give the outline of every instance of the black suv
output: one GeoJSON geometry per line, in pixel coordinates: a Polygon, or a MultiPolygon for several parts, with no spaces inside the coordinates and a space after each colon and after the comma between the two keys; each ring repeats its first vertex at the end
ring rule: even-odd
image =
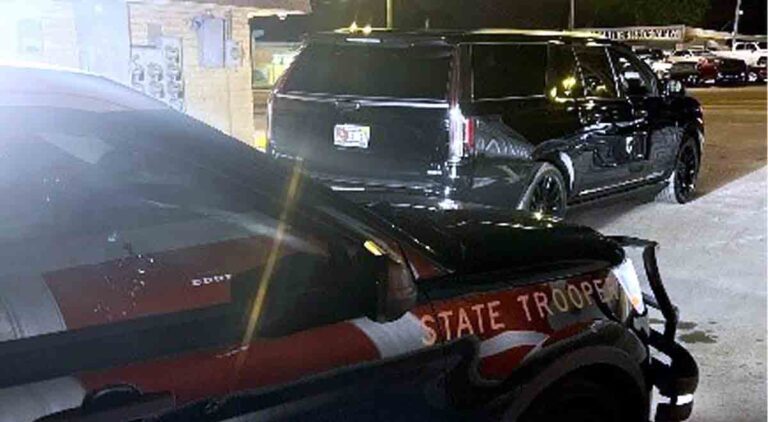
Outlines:
{"type": "Polygon", "coordinates": [[[358,201],[425,202],[449,208],[468,202],[563,216],[567,205],[648,185],[667,184],[659,196],[681,204],[693,198],[704,138],[701,109],[697,101],[684,95],[679,82],[660,83],[648,66],[623,45],[584,34],[535,31],[481,30],[466,32],[434,31],[405,32],[344,30],[313,35],[273,93],[269,107],[269,147],[272,154],[279,158],[303,159],[309,172],[338,191],[346,191],[358,201]]]}

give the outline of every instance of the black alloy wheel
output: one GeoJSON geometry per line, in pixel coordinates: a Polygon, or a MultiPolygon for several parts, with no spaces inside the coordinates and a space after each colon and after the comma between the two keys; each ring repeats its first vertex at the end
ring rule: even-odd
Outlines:
{"type": "Polygon", "coordinates": [[[700,162],[698,149],[693,139],[689,138],[682,145],[678,155],[676,165],[674,170],[675,174],[674,181],[674,192],[678,203],[684,203],[690,201],[693,197],[695,193],[697,180],[699,172],[699,166],[700,162]]]}
{"type": "Polygon", "coordinates": [[[566,189],[564,179],[558,170],[550,164],[544,164],[537,177],[534,181],[527,199],[525,209],[530,212],[563,218],[565,216],[566,206],[566,189]]]}

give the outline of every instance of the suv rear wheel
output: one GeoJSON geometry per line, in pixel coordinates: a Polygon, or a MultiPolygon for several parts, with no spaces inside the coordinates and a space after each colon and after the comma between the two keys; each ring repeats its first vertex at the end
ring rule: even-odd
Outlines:
{"type": "Polygon", "coordinates": [[[539,213],[562,218],[565,216],[567,197],[567,192],[564,178],[558,169],[550,163],[543,163],[530,186],[526,192],[522,202],[522,209],[534,213],[539,213]]]}

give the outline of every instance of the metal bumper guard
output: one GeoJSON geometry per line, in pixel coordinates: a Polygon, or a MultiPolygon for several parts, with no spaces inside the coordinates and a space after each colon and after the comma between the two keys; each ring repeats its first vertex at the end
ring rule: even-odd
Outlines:
{"type": "Polygon", "coordinates": [[[624,248],[641,248],[645,270],[652,294],[643,293],[644,300],[647,305],[660,311],[665,321],[663,333],[651,329],[648,339],[649,345],[669,358],[668,364],[655,357],[651,358],[648,374],[650,380],[659,391],[662,401],[657,405],[655,418],[656,422],[683,421],[690,417],[693,406],[693,396],[698,384],[698,366],[689,351],[674,340],[678,323],[678,309],[672,304],[661,280],[655,254],[657,242],[628,237],[610,237],[624,248]]]}

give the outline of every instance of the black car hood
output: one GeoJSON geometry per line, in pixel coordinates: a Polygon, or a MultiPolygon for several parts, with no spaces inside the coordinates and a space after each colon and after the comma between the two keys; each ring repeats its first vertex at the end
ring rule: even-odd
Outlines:
{"type": "Polygon", "coordinates": [[[526,212],[492,209],[439,210],[427,208],[392,207],[381,205],[374,207],[376,212],[388,219],[435,252],[438,259],[444,266],[458,273],[468,274],[522,268],[544,268],[561,263],[576,262],[586,262],[603,263],[606,267],[620,264],[625,255],[620,246],[590,228],[560,223],[546,217],[538,218],[526,212]]]}

